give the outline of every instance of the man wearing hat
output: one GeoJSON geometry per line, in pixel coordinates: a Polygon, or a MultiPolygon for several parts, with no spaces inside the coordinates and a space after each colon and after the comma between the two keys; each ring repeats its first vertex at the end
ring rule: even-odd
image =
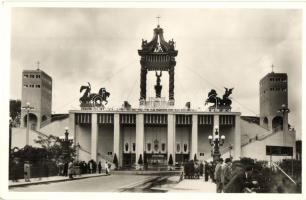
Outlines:
{"type": "Polygon", "coordinates": [[[225,159],[225,163],[222,167],[221,181],[223,186],[223,188],[227,185],[230,180],[232,176],[231,161],[230,157],[225,159]]]}
{"type": "Polygon", "coordinates": [[[222,169],[223,160],[224,159],[220,158],[215,168],[215,172],[214,175],[216,183],[216,187],[217,193],[221,193],[222,191],[222,183],[221,179],[222,169]]]}
{"type": "Polygon", "coordinates": [[[30,166],[29,161],[25,161],[24,164],[24,176],[25,182],[30,182],[30,166]]]}

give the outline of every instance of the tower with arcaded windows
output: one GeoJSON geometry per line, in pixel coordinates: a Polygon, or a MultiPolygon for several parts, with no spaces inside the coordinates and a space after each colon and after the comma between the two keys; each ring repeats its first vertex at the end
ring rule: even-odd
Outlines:
{"type": "MultiPolygon", "coordinates": [[[[22,74],[22,98],[21,103],[24,108],[28,102],[33,109],[29,110],[29,114],[30,128],[33,129],[39,129],[43,124],[48,122],[51,118],[52,102],[52,78],[47,74],[43,71],[39,69],[35,70],[24,70],[22,74]]],[[[21,114],[21,126],[26,128],[27,124],[27,111],[24,109],[22,109],[21,114]]]]}
{"type": "Polygon", "coordinates": [[[288,78],[286,73],[278,73],[270,72],[260,80],[260,125],[270,130],[281,129],[283,128],[283,120],[288,117],[288,113],[284,113],[280,112],[280,109],[288,107],[288,78]]]}

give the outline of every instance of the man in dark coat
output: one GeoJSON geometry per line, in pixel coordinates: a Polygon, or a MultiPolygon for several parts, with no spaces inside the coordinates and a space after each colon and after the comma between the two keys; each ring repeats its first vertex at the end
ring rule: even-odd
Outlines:
{"type": "Polygon", "coordinates": [[[66,161],[64,165],[64,175],[63,173],[64,176],[68,176],[68,162],[66,161]]]}
{"type": "Polygon", "coordinates": [[[240,163],[234,163],[232,168],[233,174],[233,175],[231,179],[228,184],[224,187],[224,192],[227,193],[240,193],[244,192],[245,187],[248,187],[248,183],[249,185],[251,183],[252,173],[252,167],[248,167],[244,168],[244,166],[240,163]]]}
{"type": "Polygon", "coordinates": [[[100,160],[98,164],[98,168],[99,174],[100,174],[102,170],[102,165],[100,160]]]}
{"type": "Polygon", "coordinates": [[[200,172],[200,176],[203,176],[204,170],[204,166],[203,161],[201,161],[199,167],[200,172]]]}
{"type": "Polygon", "coordinates": [[[215,172],[214,175],[216,183],[216,189],[217,193],[221,193],[222,191],[222,183],[221,179],[222,169],[223,160],[224,159],[220,158],[215,168],[215,172]]]}
{"type": "Polygon", "coordinates": [[[225,187],[231,179],[232,177],[231,160],[230,158],[226,158],[225,161],[224,166],[223,164],[222,170],[221,179],[223,187],[225,187]]]}
{"type": "Polygon", "coordinates": [[[209,163],[205,161],[204,169],[205,181],[206,183],[208,180],[210,169],[209,163]]]}

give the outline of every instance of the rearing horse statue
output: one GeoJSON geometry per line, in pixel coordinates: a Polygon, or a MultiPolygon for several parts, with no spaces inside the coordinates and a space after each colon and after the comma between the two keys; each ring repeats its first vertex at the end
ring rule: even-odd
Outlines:
{"type": "Polygon", "coordinates": [[[91,86],[89,82],[88,81],[88,86],[81,86],[80,91],[81,93],[84,89],[85,91],[83,95],[79,100],[81,104],[82,105],[89,102],[90,99],[89,98],[90,93],[91,89],[91,86]]]}
{"type": "Polygon", "coordinates": [[[81,106],[88,106],[103,107],[108,103],[107,99],[110,95],[110,93],[106,91],[106,90],[104,87],[100,89],[98,93],[90,93],[91,91],[91,86],[89,82],[88,81],[88,86],[81,86],[80,91],[81,93],[84,89],[85,91],[83,95],[79,100],[81,104],[81,106]],[[104,106],[103,103],[103,102],[105,102],[104,106]]]}
{"type": "Polygon", "coordinates": [[[232,102],[229,97],[231,95],[234,88],[230,88],[230,89],[223,87],[225,88],[225,92],[222,97],[222,100],[221,98],[217,96],[217,94],[216,90],[212,89],[208,94],[208,98],[206,99],[205,104],[206,106],[209,103],[213,103],[214,105],[209,107],[209,110],[213,109],[218,108],[222,110],[223,109],[227,111],[228,111],[232,108],[231,107],[232,102]]]}

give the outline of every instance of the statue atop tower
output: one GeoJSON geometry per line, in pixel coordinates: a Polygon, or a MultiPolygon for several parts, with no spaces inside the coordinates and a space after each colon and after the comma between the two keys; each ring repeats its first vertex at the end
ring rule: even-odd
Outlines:
{"type": "Polygon", "coordinates": [[[163,30],[158,23],[158,25],[154,30],[154,34],[152,39],[149,43],[147,40],[142,39],[142,43],[141,48],[138,53],[141,57],[140,62],[141,66],[140,85],[140,105],[145,105],[147,97],[146,90],[147,75],[148,71],[154,71],[160,71],[160,75],[157,75],[157,72],[156,73],[157,80],[157,84],[155,85],[156,97],[161,97],[161,91],[162,87],[160,84],[160,77],[163,71],[167,71],[169,74],[169,98],[168,105],[173,107],[174,103],[174,72],[176,63],[175,58],[179,52],[175,48],[175,43],[173,39],[166,42],[163,35],[163,30]]]}
{"type": "Polygon", "coordinates": [[[161,98],[161,94],[162,86],[160,83],[161,81],[160,77],[162,76],[162,72],[161,70],[159,75],[157,71],[156,72],[156,76],[157,78],[155,87],[156,97],[157,98],[161,98]]]}

